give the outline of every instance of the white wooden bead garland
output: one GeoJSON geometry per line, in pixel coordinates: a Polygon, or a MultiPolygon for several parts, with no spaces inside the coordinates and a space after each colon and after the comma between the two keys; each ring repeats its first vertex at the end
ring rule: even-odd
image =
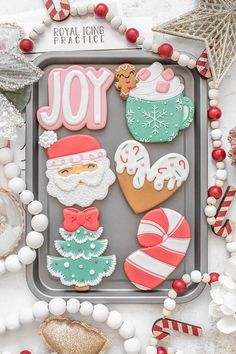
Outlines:
{"type": "Polygon", "coordinates": [[[4,259],[0,260],[0,275],[4,274],[7,271],[14,273],[20,271],[23,265],[28,265],[34,262],[37,255],[36,250],[42,246],[44,242],[44,237],[42,233],[48,228],[48,219],[46,215],[42,214],[42,205],[39,201],[35,200],[32,192],[26,189],[25,181],[19,177],[21,171],[19,165],[13,161],[13,150],[9,147],[2,147],[0,150],[0,163],[4,166],[3,169],[5,176],[9,179],[8,186],[9,190],[14,193],[27,208],[29,213],[33,216],[31,221],[32,231],[29,232],[26,238],[26,245],[21,248],[18,252],[18,254],[11,254],[4,259]]]}

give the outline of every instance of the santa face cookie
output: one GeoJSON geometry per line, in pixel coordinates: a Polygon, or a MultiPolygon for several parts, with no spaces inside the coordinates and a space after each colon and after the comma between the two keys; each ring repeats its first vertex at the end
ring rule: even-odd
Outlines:
{"type": "Polygon", "coordinates": [[[185,256],[190,243],[191,235],[190,227],[187,220],[179,213],[173,210],[165,208],[160,208],[148,212],[142,219],[139,225],[137,236],[138,241],[143,248],[136,251],[127,257],[124,264],[124,270],[129,280],[138,288],[142,290],[150,290],[155,288],[165,281],[169,276],[178,266],[181,263],[185,256]]]}
{"type": "Polygon", "coordinates": [[[192,122],[194,115],[194,106],[190,98],[183,96],[184,86],[180,81],[171,68],[164,69],[163,65],[158,62],[154,62],[150,67],[141,69],[138,73],[138,82],[136,87],[129,92],[129,97],[126,104],[126,118],[129,130],[133,137],[140,142],[154,143],[167,142],[172,141],[180,131],[188,127],[192,122]]]}
{"type": "Polygon", "coordinates": [[[75,285],[77,291],[88,291],[90,286],[98,285],[104,277],[110,276],[114,271],[116,263],[116,258],[114,255],[110,256],[101,256],[105,251],[108,244],[108,240],[99,240],[104,228],[100,227],[99,216],[99,209],[92,207],[81,211],[74,208],[67,208],[63,210],[63,215],[64,219],[63,226],[59,231],[63,240],[55,240],[55,247],[57,251],[62,257],[58,257],[48,256],[47,261],[47,266],[50,273],[54,276],[60,278],[62,284],[69,286],[75,285]]]}
{"type": "Polygon", "coordinates": [[[162,157],[151,166],[148,152],[142,144],[134,140],[130,140],[122,143],[118,148],[115,155],[115,160],[117,176],[122,191],[130,206],[135,213],[140,213],[150,209],[160,204],[174,194],[182,185],[187,180],[189,173],[189,164],[185,157],[176,153],[171,153],[162,157]]]}
{"type": "Polygon", "coordinates": [[[95,130],[101,129],[105,127],[107,120],[107,91],[114,80],[114,74],[108,69],[103,67],[98,70],[92,67],[84,68],[78,65],[74,65],[67,68],[57,68],[51,71],[48,77],[48,94],[49,106],[42,107],[38,110],[37,115],[38,122],[44,129],[53,130],[59,129],[63,125],[68,129],[74,131],[79,130],[86,126],[88,129],[95,130]]]}
{"type": "Polygon", "coordinates": [[[96,200],[102,200],[107,196],[109,188],[115,181],[115,176],[110,167],[110,162],[106,155],[106,151],[102,149],[100,144],[94,137],[86,135],[74,135],[63,138],[57,141],[56,132],[44,132],[39,139],[39,143],[42,147],[47,148],[48,159],[46,175],[49,180],[47,187],[48,194],[59,200],[63,205],[68,206],[78,205],[82,207],[90,206],[96,200]]]}

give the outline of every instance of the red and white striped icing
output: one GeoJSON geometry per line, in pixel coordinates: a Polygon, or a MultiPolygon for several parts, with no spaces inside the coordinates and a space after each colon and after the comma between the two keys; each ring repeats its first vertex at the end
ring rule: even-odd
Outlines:
{"type": "Polygon", "coordinates": [[[143,248],[140,249],[129,255],[126,259],[124,265],[125,272],[130,281],[138,288],[144,290],[150,290],[160,285],[176,268],[185,257],[190,242],[191,234],[190,227],[187,220],[179,213],[171,209],[164,208],[160,208],[151,211],[146,214],[141,221],[139,226],[137,235],[138,241],[143,248]]]}

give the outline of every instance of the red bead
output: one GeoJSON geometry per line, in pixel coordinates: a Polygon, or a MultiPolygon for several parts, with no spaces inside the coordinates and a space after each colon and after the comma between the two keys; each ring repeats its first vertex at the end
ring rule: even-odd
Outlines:
{"type": "Polygon", "coordinates": [[[223,161],[226,157],[226,153],[224,149],[221,148],[217,148],[213,150],[212,153],[212,158],[216,161],[223,161]]]}
{"type": "Polygon", "coordinates": [[[186,288],[186,284],[183,280],[179,278],[179,279],[174,280],[172,283],[172,287],[176,292],[177,294],[181,294],[185,292],[186,288]]]}
{"type": "Polygon", "coordinates": [[[139,31],[137,29],[133,28],[130,28],[126,31],[125,36],[126,34],[126,38],[129,42],[134,43],[135,43],[137,39],[139,36],[139,31]]]}
{"type": "Polygon", "coordinates": [[[219,279],[220,274],[215,272],[211,272],[213,273],[210,273],[210,279],[209,284],[212,284],[213,282],[217,282],[219,279]]]}
{"type": "Polygon", "coordinates": [[[34,46],[32,41],[30,39],[24,38],[26,39],[22,39],[19,43],[19,47],[22,51],[28,53],[26,52],[31,52],[33,48],[33,46],[34,46]]]}
{"type": "Polygon", "coordinates": [[[107,5],[103,3],[99,3],[95,8],[95,13],[98,17],[105,18],[105,17],[107,14],[109,10],[108,6],[107,5]]]}
{"type": "Polygon", "coordinates": [[[162,44],[158,49],[158,52],[161,57],[166,58],[170,58],[173,53],[173,49],[172,45],[168,43],[166,43],[162,44]]]}
{"type": "Polygon", "coordinates": [[[208,119],[212,121],[218,120],[221,116],[222,114],[221,110],[217,107],[210,107],[208,110],[208,119]]]}
{"type": "Polygon", "coordinates": [[[24,350],[19,353],[21,354],[31,354],[31,352],[27,350],[24,350]]]}
{"type": "Polygon", "coordinates": [[[218,186],[215,185],[211,187],[208,190],[208,196],[213,197],[216,199],[220,199],[222,195],[222,188],[218,186]]]}
{"type": "Polygon", "coordinates": [[[163,347],[157,347],[157,354],[168,354],[167,350],[163,347]]]}

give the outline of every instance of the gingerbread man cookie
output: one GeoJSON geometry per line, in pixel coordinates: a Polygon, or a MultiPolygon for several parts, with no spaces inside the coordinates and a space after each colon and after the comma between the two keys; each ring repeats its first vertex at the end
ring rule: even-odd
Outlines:
{"type": "Polygon", "coordinates": [[[116,70],[115,78],[116,82],[115,84],[116,88],[120,91],[120,95],[123,100],[127,100],[130,90],[134,89],[136,86],[138,81],[136,69],[134,65],[127,63],[120,65],[116,70]]]}

